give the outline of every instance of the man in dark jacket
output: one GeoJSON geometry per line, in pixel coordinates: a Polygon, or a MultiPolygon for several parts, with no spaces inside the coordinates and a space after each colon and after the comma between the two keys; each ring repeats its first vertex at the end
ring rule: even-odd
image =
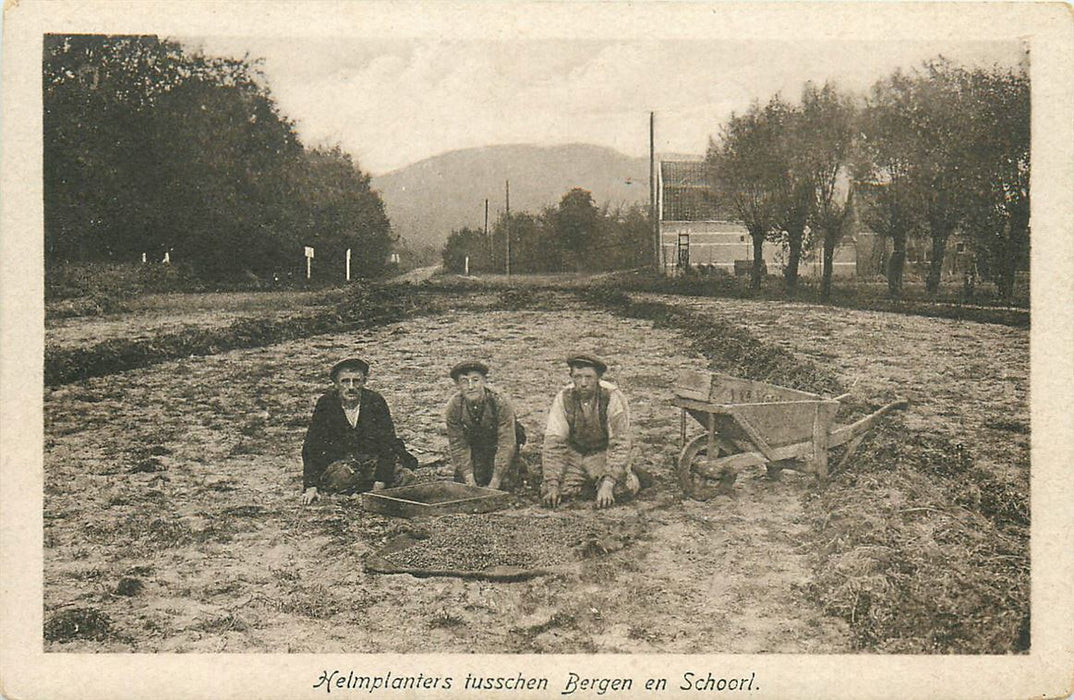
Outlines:
{"type": "Polygon", "coordinates": [[[350,358],[335,364],[330,373],[334,387],[318,399],[303,445],[303,504],[313,503],[321,490],[349,493],[382,489],[389,485],[401,485],[410,472],[406,469],[396,470],[400,456],[412,465],[417,462],[405,449],[397,436],[389,409],[380,393],[365,388],[370,366],[360,358],[350,358]]]}

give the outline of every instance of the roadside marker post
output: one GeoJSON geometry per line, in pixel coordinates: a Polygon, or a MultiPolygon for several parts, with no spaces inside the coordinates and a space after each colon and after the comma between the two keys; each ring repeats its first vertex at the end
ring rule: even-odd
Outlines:
{"type": "Polygon", "coordinates": [[[314,248],[310,246],[304,246],[305,253],[306,263],[306,279],[310,281],[311,275],[311,262],[314,257],[314,248]]]}
{"type": "Polygon", "coordinates": [[[346,251],[346,281],[349,282],[351,281],[351,263],[352,249],[348,248],[346,251]]]}

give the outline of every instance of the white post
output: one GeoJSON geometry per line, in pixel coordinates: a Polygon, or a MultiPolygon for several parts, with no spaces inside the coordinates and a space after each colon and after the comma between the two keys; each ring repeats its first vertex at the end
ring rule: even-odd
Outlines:
{"type": "Polygon", "coordinates": [[[351,261],[352,251],[349,247],[346,251],[346,281],[349,282],[351,281],[351,261]]]}
{"type": "Polygon", "coordinates": [[[469,276],[469,255],[465,256],[464,268],[465,272],[464,271],[465,276],[469,276]]]}
{"type": "Polygon", "coordinates": [[[141,260],[143,264],[147,262],[147,253],[145,252],[143,252],[141,258],[141,260]]]}
{"type": "Polygon", "coordinates": [[[307,267],[306,274],[307,280],[310,280],[311,276],[311,258],[306,257],[307,263],[307,267]]]}

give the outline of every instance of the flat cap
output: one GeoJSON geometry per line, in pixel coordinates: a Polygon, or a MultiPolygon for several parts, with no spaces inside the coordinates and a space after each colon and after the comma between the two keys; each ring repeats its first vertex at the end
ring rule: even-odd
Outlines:
{"type": "Polygon", "coordinates": [[[580,353],[569,356],[566,361],[569,367],[573,368],[578,367],[591,367],[595,369],[598,374],[604,374],[607,369],[607,364],[596,356],[584,353],[580,353]]]}
{"type": "Polygon", "coordinates": [[[485,363],[478,361],[465,361],[457,364],[450,369],[450,376],[452,380],[457,380],[460,375],[472,372],[478,372],[484,376],[488,376],[489,368],[485,363]]]}
{"type": "Polygon", "coordinates": [[[362,359],[353,357],[348,358],[336,363],[330,370],[330,378],[334,381],[341,370],[348,369],[357,370],[361,371],[364,375],[368,375],[369,371],[369,363],[362,359]]]}

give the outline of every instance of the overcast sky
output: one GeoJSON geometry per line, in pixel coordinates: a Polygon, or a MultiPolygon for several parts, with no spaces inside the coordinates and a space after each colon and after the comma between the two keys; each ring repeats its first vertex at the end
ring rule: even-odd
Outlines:
{"type": "Polygon", "coordinates": [[[178,38],[211,54],[263,58],[262,70],[283,113],[295,122],[306,145],[339,144],[375,176],[447,151],[494,144],[525,143],[548,145],[581,142],[611,147],[634,157],[648,154],[648,114],[656,112],[656,147],[659,152],[703,153],[709,138],[729,115],[777,92],[796,100],[804,82],[833,80],[848,89],[864,92],[875,81],[897,68],[910,69],[940,54],[963,64],[1014,66],[1023,54],[1019,42],[803,41],[795,42],[672,40],[605,40],[441,41],[432,39],[218,38],[178,38]]]}

